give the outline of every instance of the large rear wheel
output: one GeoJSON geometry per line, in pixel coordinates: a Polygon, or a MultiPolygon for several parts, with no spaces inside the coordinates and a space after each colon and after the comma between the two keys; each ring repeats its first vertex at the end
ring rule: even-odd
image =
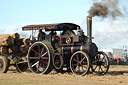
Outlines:
{"type": "Polygon", "coordinates": [[[33,44],[30,48],[28,54],[28,64],[30,68],[31,71],[38,74],[44,73],[42,74],[47,74],[52,71],[53,67],[53,60],[52,59],[53,55],[53,51],[49,48],[53,47],[49,45],[51,44],[47,43],[46,45],[46,42],[37,42],[33,44]]]}
{"type": "Polygon", "coordinates": [[[88,55],[84,52],[80,51],[76,51],[78,52],[75,52],[72,56],[70,60],[70,67],[72,72],[77,75],[84,75],[88,73],[90,68],[90,59],[88,55]]]}

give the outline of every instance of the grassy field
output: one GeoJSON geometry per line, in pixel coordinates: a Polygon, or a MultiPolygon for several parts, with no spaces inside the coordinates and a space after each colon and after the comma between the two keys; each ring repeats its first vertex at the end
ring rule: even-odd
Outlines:
{"type": "Polygon", "coordinates": [[[126,66],[118,65],[114,65],[116,66],[110,66],[109,72],[105,75],[101,76],[92,74],[91,73],[87,75],[83,76],[77,76],[71,73],[65,73],[61,74],[61,73],[52,74],[52,73],[47,75],[41,74],[43,75],[38,75],[33,73],[27,72],[22,73],[22,74],[15,71],[15,70],[7,72],[9,73],[4,74],[0,74],[0,85],[67,85],[65,84],[70,85],[127,85],[128,83],[128,68],[127,64],[126,66]]]}

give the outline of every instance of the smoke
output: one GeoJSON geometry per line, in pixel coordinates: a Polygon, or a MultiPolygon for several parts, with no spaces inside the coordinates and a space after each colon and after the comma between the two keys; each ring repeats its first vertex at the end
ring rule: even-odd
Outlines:
{"type": "Polygon", "coordinates": [[[114,19],[117,17],[124,16],[122,10],[121,12],[121,8],[119,8],[119,0],[100,0],[100,2],[97,1],[99,0],[93,0],[94,4],[93,2],[93,7],[92,5],[89,11],[88,10],[89,16],[94,17],[96,16],[104,18],[109,17],[113,18],[114,19]]]}

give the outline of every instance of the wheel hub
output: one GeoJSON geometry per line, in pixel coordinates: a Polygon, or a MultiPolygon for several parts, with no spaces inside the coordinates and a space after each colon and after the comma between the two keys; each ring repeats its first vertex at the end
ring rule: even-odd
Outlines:
{"type": "Polygon", "coordinates": [[[38,56],[40,61],[41,59],[42,61],[42,57],[43,58],[41,54],[38,56]]]}
{"type": "Polygon", "coordinates": [[[102,65],[102,61],[97,61],[97,65],[100,66],[102,65]]]}
{"type": "Polygon", "coordinates": [[[81,66],[82,65],[80,61],[78,62],[78,66],[81,66]]]}

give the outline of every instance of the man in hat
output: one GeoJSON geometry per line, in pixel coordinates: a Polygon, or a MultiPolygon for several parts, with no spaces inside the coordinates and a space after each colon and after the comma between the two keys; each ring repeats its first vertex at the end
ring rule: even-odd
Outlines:
{"type": "Polygon", "coordinates": [[[45,39],[45,35],[47,35],[41,30],[39,30],[38,39],[38,41],[41,41],[45,39]]]}

